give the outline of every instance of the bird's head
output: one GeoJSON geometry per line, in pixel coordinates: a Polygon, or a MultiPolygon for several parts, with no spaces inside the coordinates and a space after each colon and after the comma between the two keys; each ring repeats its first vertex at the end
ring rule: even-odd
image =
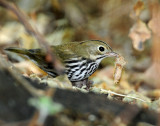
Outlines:
{"type": "Polygon", "coordinates": [[[100,61],[105,58],[108,57],[113,57],[117,56],[117,53],[113,52],[112,48],[106,43],[102,41],[98,40],[87,40],[89,41],[84,41],[79,43],[80,45],[81,54],[82,52],[84,56],[85,55],[92,60],[100,60],[100,61]]]}

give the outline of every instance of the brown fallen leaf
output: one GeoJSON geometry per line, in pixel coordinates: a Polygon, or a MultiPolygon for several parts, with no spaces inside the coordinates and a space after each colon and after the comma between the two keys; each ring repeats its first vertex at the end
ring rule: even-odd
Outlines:
{"type": "Polygon", "coordinates": [[[46,76],[47,76],[47,73],[42,70],[33,63],[34,62],[28,61],[24,61],[19,63],[14,63],[14,65],[23,75],[28,76],[34,73],[35,74],[41,77],[46,76]]]}
{"type": "Polygon", "coordinates": [[[144,49],[143,44],[145,41],[151,37],[151,34],[148,28],[147,29],[147,25],[141,20],[140,19],[140,15],[142,11],[144,8],[144,4],[143,2],[139,0],[140,1],[137,1],[133,8],[132,13],[131,11],[130,16],[133,20],[137,21],[135,23],[130,30],[129,35],[129,36],[132,40],[132,42],[133,46],[136,50],[141,51],[144,49]]]}
{"type": "Polygon", "coordinates": [[[133,8],[136,15],[137,16],[139,16],[141,12],[144,8],[144,3],[143,2],[139,0],[138,2],[137,0],[137,2],[134,7],[135,8],[133,8]]]}
{"type": "Polygon", "coordinates": [[[160,15],[160,4],[158,3],[153,3],[151,6],[152,18],[149,22],[148,24],[149,28],[153,31],[152,32],[158,36],[160,36],[160,21],[159,23],[160,18],[159,13],[160,15]]]}
{"type": "Polygon", "coordinates": [[[132,12],[130,13],[130,17],[133,19],[138,19],[141,13],[144,8],[144,3],[143,2],[139,0],[140,1],[137,1],[133,8],[132,12]]]}
{"type": "Polygon", "coordinates": [[[159,80],[160,74],[160,40],[159,42],[160,38],[160,15],[159,17],[160,13],[160,3],[157,1],[152,1],[150,4],[150,9],[152,17],[152,19],[150,20],[148,25],[152,32],[152,56],[151,54],[152,58],[152,63],[150,67],[146,70],[144,74],[146,78],[147,82],[148,82],[148,80],[151,82],[147,83],[148,84],[155,88],[160,88],[160,78],[159,80]]]}
{"type": "Polygon", "coordinates": [[[129,36],[132,40],[132,42],[133,46],[136,50],[141,51],[144,49],[143,44],[145,41],[151,37],[151,33],[147,27],[147,26],[144,22],[139,19],[137,21],[130,30],[129,36]]]}

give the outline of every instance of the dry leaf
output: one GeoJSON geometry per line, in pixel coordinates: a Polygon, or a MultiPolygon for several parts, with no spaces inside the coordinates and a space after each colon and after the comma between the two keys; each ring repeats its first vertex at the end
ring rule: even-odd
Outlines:
{"type": "Polygon", "coordinates": [[[130,16],[132,19],[136,19],[139,18],[141,12],[144,8],[144,3],[141,1],[137,1],[137,2],[134,6],[132,12],[131,11],[130,16]]]}
{"type": "Polygon", "coordinates": [[[147,79],[149,78],[150,83],[147,83],[156,88],[160,88],[160,79],[159,81],[160,73],[160,55],[159,57],[160,53],[160,25],[160,5],[158,1],[157,2],[153,2],[151,5],[151,9],[150,7],[152,14],[152,18],[149,23],[149,27],[150,27],[153,33],[152,38],[152,61],[153,61],[151,66],[149,67],[145,73],[145,75],[147,79]]]}
{"type": "Polygon", "coordinates": [[[20,72],[26,75],[26,76],[35,73],[33,74],[37,74],[39,76],[45,76],[48,74],[42,70],[33,63],[34,62],[28,61],[22,61],[24,62],[16,63],[13,65],[20,71],[22,71],[20,72]]]}
{"type": "Polygon", "coordinates": [[[133,46],[136,50],[141,51],[144,49],[143,44],[145,41],[151,37],[151,33],[144,22],[140,20],[137,20],[137,21],[130,30],[129,36],[132,40],[132,42],[133,46]]]}
{"type": "Polygon", "coordinates": [[[144,3],[141,1],[137,1],[137,2],[134,7],[135,8],[133,8],[136,15],[137,16],[139,16],[141,12],[144,8],[144,3]]]}
{"type": "Polygon", "coordinates": [[[150,29],[151,29],[153,33],[158,35],[159,37],[160,35],[160,15],[159,17],[160,13],[160,6],[159,8],[160,5],[158,4],[154,4],[152,7],[152,19],[150,20],[148,25],[150,29]]]}

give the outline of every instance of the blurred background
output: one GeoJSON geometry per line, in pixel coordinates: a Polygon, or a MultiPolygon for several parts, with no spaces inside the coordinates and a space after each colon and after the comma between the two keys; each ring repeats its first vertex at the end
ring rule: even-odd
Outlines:
{"type": "MultiPolygon", "coordinates": [[[[154,98],[158,98],[160,95],[160,85],[159,81],[160,73],[160,41],[160,29],[159,31],[160,23],[160,4],[158,0],[110,0],[33,0],[10,0],[13,2],[29,17],[28,19],[32,26],[43,34],[49,45],[57,45],[72,41],[95,40],[101,40],[107,42],[112,48],[116,52],[122,55],[125,59],[127,63],[124,69],[122,78],[119,87],[113,85],[113,79],[114,63],[115,59],[105,60],[101,63],[100,68],[91,78],[95,83],[96,86],[107,89],[111,89],[118,92],[128,93],[134,90],[135,91],[146,94],[154,98]]],[[[0,49],[5,56],[3,49],[6,47],[16,46],[24,48],[38,48],[40,47],[36,40],[26,32],[24,27],[13,13],[3,8],[0,8],[0,49]]],[[[23,73],[27,74],[26,71],[32,71],[34,74],[34,70],[27,70],[28,66],[23,73]]]]}
{"type": "MultiPolygon", "coordinates": [[[[33,126],[36,121],[41,122],[39,126],[43,126],[42,125],[49,114],[54,116],[48,120],[56,125],[81,126],[85,126],[101,124],[104,125],[115,122],[120,125],[120,118],[126,121],[123,125],[129,124],[136,117],[142,121],[147,120],[146,122],[151,120],[152,124],[156,124],[159,120],[156,114],[143,113],[142,109],[138,108],[131,109],[128,104],[126,106],[121,104],[123,102],[133,104],[145,109],[146,110],[154,110],[160,113],[160,38],[160,0],[0,0],[0,51],[2,55],[7,61],[3,60],[0,54],[0,74],[5,75],[4,77],[0,75],[0,81],[4,83],[0,83],[0,98],[3,102],[0,102],[0,125],[5,121],[11,122],[25,120],[27,119],[33,126]],[[107,58],[102,61],[99,68],[90,78],[94,83],[93,87],[91,91],[104,95],[95,95],[85,94],[78,92],[72,92],[71,95],[66,95],[67,90],[60,90],[56,96],[62,100],[62,103],[66,104],[70,103],[69,106],[75,111],[64,111],[58,114],[52,113],[53,108],[58,111],[62,111],[62,108],[54,103],[54,90],[47,87],[59,87],[65,89],[80,90],[83,92],[87,92],[86,90],[73,88],[68,79],[63,77],[57,78],[51,78],[45,77],[47,74],[32,63],[20,56],[10,53],[8,58],[4,49],[8,47],[17,47],[31,49],[41,47],[35,38],[27,33],[26,30],[15,14],[7,8],[2,8],[1,1],[6,1],[13,2],[27,17],[28,22],[43,35],[46,40],[48,45],[57,45],[75,41],[75,42],[87,40],[101,40],[109,44],[113,50],[123,56],[127,63],[124,67],[121,80],[119,84],[115,85],[113,80],[113,76],[115,68],[115,58],[107,58]],[[33,84],[30,88],[26,88],[23,84],[27,83],[23,80],[17,79],[12,72],[16,68],[21,72],[23,76],[19,75],[24,79],[24,76],[30,80],[33,84]],[[81,107],[89,112],[94,110],[99,112],[98,116],[88,113],[84,116],[83,112],[79,114],[81,107]],[[47,88],[49,90],[43,90],[36,89],[32,92],[34,85],[38,82],[43,88],[47,88]],[[38,95],[39,97],[32,98],[31,94],[38,95]],[[97,98],[100,98],[102,103],[97,102],[97,98]],[[11,67],[5,68],[9,62],[11,67]],[[111,101],[110,99],[116,99],[115,103],[111,101]],[[88,102],[86,104],[82,104],[83,100],[88,102]],[[32,111],[34,107],[37,111],[32,111]],[[98,111],[100,107],[103,111],[98,111]],[[37,81],[31,81],[30,78],[37,81]],[[107,115],[106,113],[105,106],[107,109],[107,115]],[[117,115],[117,111],[121,110],[117,115]],[[114,114],[113,118],[110,117],[114,114]]],[[[148,123],[145,123],[137,126],[146,126],[148,123]]]]}

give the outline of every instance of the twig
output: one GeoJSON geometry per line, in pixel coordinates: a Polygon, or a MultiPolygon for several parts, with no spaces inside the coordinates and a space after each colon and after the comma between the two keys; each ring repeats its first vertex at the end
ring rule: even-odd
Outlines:
{"type": "Polygon", "coordinates": [[[131,98],[137,100],[139,100],[143,102],[148,102],[140,98],[132,96],[128,96],[123,94],[121,94],[108,90],[109,91],[102,89],[101,88],[101,92],[105,94],[105,93],[109,94],[113,94],[118,96],[131,98]]]}
{"type": "Polygon", "coordinates": [[[23,24],[25,28],[28,33],[29,34],[35,37],[38,42],[43,49],[44,47],[44,51],[45,50],[47,55],[46,56],[46,62],[53,63],[53,67],[57,72],[59,75],[63,73],[63,67],[59,60],[58,61],[55,55],[51,50],[49,46],[48,46],[46,41],[42,35],[35,29],[33,29],[33,28],[29,22],[28,23],[27,16],[13,3],[9,2],[5,0],[0,0],[0,6],[1,6],[11,11],[18,17],[19,21],[23,24]]]}

